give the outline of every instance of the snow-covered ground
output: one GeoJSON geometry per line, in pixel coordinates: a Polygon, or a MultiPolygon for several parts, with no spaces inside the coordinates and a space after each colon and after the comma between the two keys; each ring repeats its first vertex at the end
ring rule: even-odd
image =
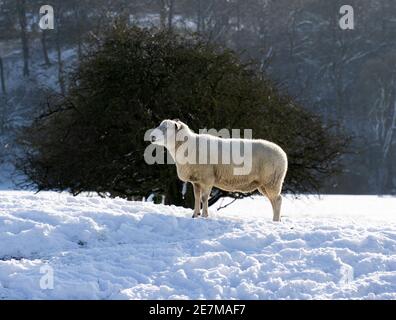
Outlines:
{"type": "Polygon", "coordinates": [[[74,197],[70,195],[45,192],[37,194],[19,191],[0,191],[0,299],[86,299],[179,299],[190,298],[219,299],[336,299],[354,298],[373,299],[396,299],[396,198],[368,196],[326,196],[321,199],[310,197],[297,200],[290,197],[284,201],[283,222],[272,223],[270,205],[263,197],[239,201],[218,212],[213,207],[211,219],[191,219],[192,211],[178,207],[85,196],[74,197]],[[51,273],[53,273],[53,289],[44,289],[51,286],[51,273]]]}

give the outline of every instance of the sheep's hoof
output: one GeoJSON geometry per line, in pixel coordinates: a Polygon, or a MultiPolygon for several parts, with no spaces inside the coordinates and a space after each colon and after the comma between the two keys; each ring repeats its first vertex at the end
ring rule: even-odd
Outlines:
{"type": "Polygon", "coordinates": [[[200,216],[200,213],[196,214],[194,213],[192,216],[192,218],[196,218],[200,216]]]}

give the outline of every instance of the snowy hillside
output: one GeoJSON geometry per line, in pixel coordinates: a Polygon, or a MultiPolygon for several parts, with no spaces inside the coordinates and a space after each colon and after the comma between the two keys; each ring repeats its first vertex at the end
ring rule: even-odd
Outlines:
{"type": "Polygon", "coordinates": [[[345,298],[396,299],[396,198],[337,196],[327,196],[322,200],[312,198],[297,200],[290,198],[285,201],[283,222],[272,223],[270,205],[264,198],[246,199],[217,212],[212,207],[212,219],[191,219],[192,211],[178,207],[83,196],[75,197],[65,194],[45,192],[39,194],[17,191],[0,191],[0,299],[18,298],[109,299],[205,298],[210,299],[227,298],[252,299],[341,299],[345,298]],[[46,271],[46,265],[53,269],[53,289],[40,289],[40,282],[46,271]]]}

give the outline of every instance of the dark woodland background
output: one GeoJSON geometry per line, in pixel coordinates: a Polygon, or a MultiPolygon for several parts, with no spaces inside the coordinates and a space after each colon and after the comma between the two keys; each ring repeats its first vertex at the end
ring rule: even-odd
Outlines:
{"type": "Polygon", "coordinates": [[[81,58],[88,37],[94,37],[116,17],[132,25],[147,27],[153,26],[185,32],[195,31],[203,34],[208,41],[233,49],[246,61],[253,59],[258,62],[257,68],[265,71],[281,90],[287,91],[300,105],[317,115],[326,123],[337,122],[353,139],[349,152],[343,156],[343,173],[325,183],[324,192],[358,194],[396,194],[396,2],[392,0],[368,0],[348,1],[355,11],[355,29],[343,31],[339,26],[339,9],[346,1],[310,0],[176,0],[75,1],[0,0],[0,159],[6,172],[9,168],[10,155],[17,147],[13,138],[18,128],[30,122],[37,113],[49,90],[65,93],[68,89],[68,72],[81,58]],[[39,8],[45,4],[53,5],[55,12],[55,29],[44,31],[38,30],[39,8]]]}

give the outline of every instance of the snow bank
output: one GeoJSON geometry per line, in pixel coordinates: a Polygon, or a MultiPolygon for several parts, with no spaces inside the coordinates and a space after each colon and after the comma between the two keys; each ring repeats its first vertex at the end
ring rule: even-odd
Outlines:
{"type": "Polygon", "coordinates": [[[321,200],[313,198],[285,199],[283,223],[273,223],[270,205],[263,197],[242,200],[220,211],[212,210],[212,219],[191,219],[192,211],[178,207],[85,196],[73,197],[69,195],[45,192],[39,194],[17,191],[0,191],[0,299],[191,299],[343,299],[347,298],[396,299],[396,198],[337,196],[326,196],[321,200]],[[53,270],[53,289],[43,289],[39,286],[49,267],[53,270]]]}

